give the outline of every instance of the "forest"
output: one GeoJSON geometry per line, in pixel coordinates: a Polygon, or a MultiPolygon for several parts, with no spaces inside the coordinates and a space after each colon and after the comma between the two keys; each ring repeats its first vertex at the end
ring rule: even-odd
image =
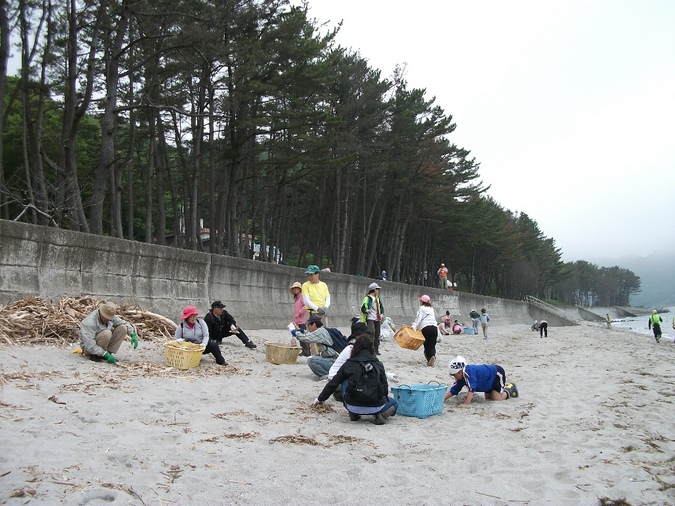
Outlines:
{"type": "Polygon", "coordinates": [[[629,305],[630,295],[640,291],[640,278],[625,269],[600,267],[586,262],[563,263],[554,239],[544,235],[532,217],[506,209],[489,196],[490,185],[480,178],[480,165],[468,148],[453,144],[454,119],[424,89],[408,87],[404,63],[385,76],[357,52],[334,42],[340,26],[328,27],[309,17],[307,5],[295,6],[284,0],[15,0],[0,2],[0,118],[0,218],[218,254],[303,266],[313,263],[336,272],[377,278],[384,269],[391,281],[434,286],[438,267],[444,262],[458,291],[515,299],[530,295],[549,301],[585,305],[629,305]],[[9,58],[20,60],[19,72],[8,76],[9,58]]]}

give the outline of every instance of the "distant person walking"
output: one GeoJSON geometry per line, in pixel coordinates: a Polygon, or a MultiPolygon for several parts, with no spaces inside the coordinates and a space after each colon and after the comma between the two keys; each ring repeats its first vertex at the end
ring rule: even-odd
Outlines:
{"type": "Polygon", "coordinates": [[[652,329],[656,342],[659,343],[662,336],[661,323],[663,322],[662,318],[658,315],[656,310],[653,310],[648,323],[649,328],[652,329]]]}
{"type": "Polygon", "coordinates": [[[609,314],[607,312],[606,317],[606,327],[607,329],[611,329],[611,322],[612,320],[609,314]]]}
{"type": "Polygon", "coordinates": [[[428,366],[433,366],[436,358],[436,345],[438,337],[438,329],[435,314],[432,306],[430,297],[425,294],[419,298],[420,303],[415,320],[411,326],[414,330],[420,329],[425,339],[424,345],[424,355],[428,366]]]}
{"type": "Polygon", "coordinates": [[[472,320],[472,325],[474,335],[478,335],[478,328],[480,320],[480,315],[476,310],[472,310],[469,315],[472,320]]]}
{"type": "Polygon", "coordinates": [[[376,283],[371,283],[368,288],[368,291],[362,302],[361,311],[361,316],[360,321],[367,324],[373,336],[374,347],[376,355],[380,355],[379,346],[380,348],[381,324],[385,317],[384,308],[379,295],[381,287],[376,283]]]}
{"type": "Polygon", "coordinates": [[[490,319],[489,315],[487,313],[485,308],[481,308],[481,314],[479,318],[481,325],[483,336],[484,341],[487,342],[488,338],[488,323],[490,319]]]}

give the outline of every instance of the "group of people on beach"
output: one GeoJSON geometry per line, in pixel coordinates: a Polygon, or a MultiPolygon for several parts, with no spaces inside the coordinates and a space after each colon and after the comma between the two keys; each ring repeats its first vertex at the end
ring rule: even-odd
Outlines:
{"type": "MultiPolygon", "coordinates": [[[[387,418],[396,414],[397,402],[390,396],[386,370],[379,359],[382,322],[386,319],[384,306],[380,297],[381,285],[372,282],[361,302],[359,317],[353,320],[349,337],[345,337],[338,329],[327,326],[331,299],[327,284],[320,280],[320,267],[310,264],[305,272],[308,278],[304,283],[294,282],[288,290],[293,296],[293,338],[300,342],[303,355],[307,356],[307,364],[314,374],[329,381],[314,402],[319,405],[333,395],[343,403],[353,421],[359,420],[364,415],[373,415],[375,424],[383,424],[387,418]]],[[[218,365],[227,366],[220,349],[223,338],[234,335],[248,348],[255,349],[256,345],[239,326],[220,300],[212,301],[210,311],[201,319],[195,306],[184,307],[174,335],[175,340],[201,345],[205,354],[212,354],[218,365]]],[[[117,314],[117,304],[106,302],[93,311],[80,324],[80,341],[83,355],[93,360],[104,360],[115,365],[117,361],[114,355],[127,337],[135,350],[139,344],[136,329],[117,314]]],[[[449,373],[456,381],[445,400],[457,395],[465,385],[469,392],[465,404],[469,405],[474,392],[485,392],[486,399],[501,400],[518,395],[514,387],[509,391],[503,367],[492,365],[468,365],[461,356],[450,363],[449,373]]],[[[411,327],[415,330],[419,329],[424,337],[424,355],[426,364],[433,367],[436,361],[436,346],[439,328],[429,294],[419,297],[419,306],[411,327]]],[[[489,318],[484,307],[476,318],[471,315],[477,333],[477,323],[482,323],[484,339],[487,340],[487,325],[489,318]]],[[[452,325],[451,332],[458,333],[452,325]]],[[[448,310],[445,317],[451,317],[448,310]]]]}

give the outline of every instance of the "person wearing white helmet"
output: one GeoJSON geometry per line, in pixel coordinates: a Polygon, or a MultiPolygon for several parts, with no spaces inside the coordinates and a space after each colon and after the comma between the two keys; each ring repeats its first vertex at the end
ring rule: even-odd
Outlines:
{"type": "Polygon", "coordinates": [[[444,400],[457,396],[466,385],[468,391],[465,400],[459,407],[469,407],[475,392],[484,392],[486,400],[498,401],[518,397],[518,391],[514,383],[506,383],[506,375],[504,370],[501,366],[493,364],[467,364],[465,357],[457,356],[449,363],[448,372],[455,379],[455,383],[445,395],[444,400]]]}
{"type": "Polygon", "coordinates": [[[374,344],[376,355],[380,355],[379,346],[380,346],[381,324],[385,317],[383,304],[380,299],[379,293],[381,288],[377,283],[373,282],[368,286],[368,292],[362,301],[360,322],[366,323],[373,335],[374,344]]]}
{"type": "Polygon", "coordinates": [[[436,324],[436,319],[429,295],[424,294],[419,299],[420,303],[415,320],[411,326],[414,330],[420,329],[425,339],[424,345],[424,355],[428,366],[433,366],[436,358],[436,345],[438,337],[438,328],[436,324]]]}

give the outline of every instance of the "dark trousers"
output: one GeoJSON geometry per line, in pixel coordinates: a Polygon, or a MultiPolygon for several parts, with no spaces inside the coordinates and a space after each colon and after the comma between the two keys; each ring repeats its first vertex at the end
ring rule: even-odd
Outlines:
{"type": "MultiPolygon", "coordinates": [[[[232,333],[228,328],[226,331],[225,337],[230,337],[228,336],[234,335],[244,344],[246,344],[249,340],[248,336],[247,336],[243,330],[239,328],[237,333],[232,333]]],[[[218,339],[214,340],[219,343],[222,343],[222,338],[218,339]]],[[[225,330],[222,331],[225,332],[225,330]]]]}
{"type": "Polygon", "coordinates": [[[221,364],[225,362],[217,342],[213,340],[209,340],[209,341],[204,350],[202,354],[213,354],[216,360],[216,364],[221,364]]]}
{"type": "Polygon", "coordinates": [[[381,332],[381,321],[367,320],[367,325],[369,329],[373,333],[374,347],[377,355],[379,353],[380,340],[381,332]]]}
{"type": "Polygon", "coordinates": [[[436,355],[436,346],[438,334],[438,327],[435,325],[429,325],[420,330],[425,338],[424,347],[424,351],[425,359],[428,361],[431,357],[436,355]]]}
{"type": "Polygon", "coordinates": [[[545,322],[544,322],[540,324],[540,337],[547,337],[547,330],[548,324],[545,322]]]}

